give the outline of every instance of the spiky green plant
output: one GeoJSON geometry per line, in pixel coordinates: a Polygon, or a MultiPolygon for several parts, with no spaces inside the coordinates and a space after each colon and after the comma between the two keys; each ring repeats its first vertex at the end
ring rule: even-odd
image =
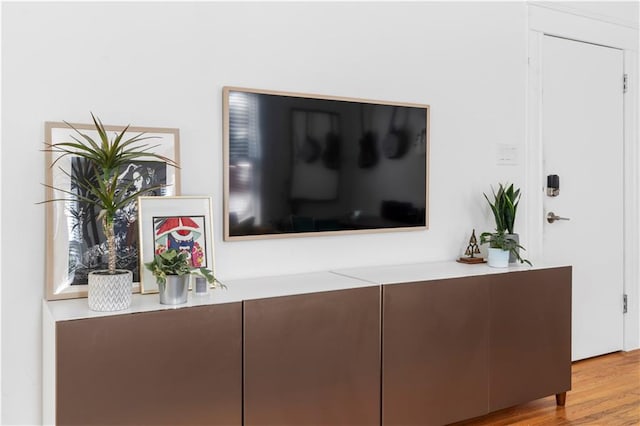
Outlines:
{"type": "Polygon", "coordinates": [[[507,186],[500,183],[497,192],[492,187],[493,203],[486,194],[483,194],[489,205],[492,211],[496,225],[495,232],[485,232],[481,234],[481,244],[488,243],[491,248],[497,248],[510,251],[520,263],[526,263],[531,265],[530,261],[521,257],[517,249],[526,249],[506,234],[513,234],[515,219],[520,198],[520,189],[515,189],[513,184],[507,186]]]}
{"type": "Polygon", "coordinates": [[[511,234],[513,234],[515,220],[520,197],[520,189],[515,189],[513,184],[510,184],[507,188],[500,183],[497,193],[492,186],[493,199],[493,203],[486,194],[483,194],[491,208],[496,224],[496,232],[505,232],[511,234]]]}
{"type": "Polygon", "coordinates": [[[163,184],[131,192],[132,182],[125,182],[118,178],[121,168],[136,160],[158,159],[171,166],[178,166],[172,159],[150,152],[158,145],[150,145],[142,141],[156,138],[139,133],[125,140],[129,125],[110,139],[102,121],[91,113],[92,120],[99,137],[98,142],[69,123],[65,122],[75,133],[70,135],[71,140],[47,145],[44,151],[60,155],[50,166],[54,168],[58,161],[65,157],[78,157],[88,161],[88,171],[80,177],[73,175],[61,168],[62,173],[69,177],[76,190],[68,190],[45,184],[48,188],[65,193],[69,197],[51,199],[43,202],[71,201],[83,202],[98,209],[98,218],[101,222],[108,246],[108,272],[115,275],[117,257],[114,224],[116,212],[133,201],[140,195],[161,188],[163,184]]]}
{"type": "Polygon", "coordinates": [[[520,198],[520,189],[514,189],[514,185],[510,184],[503,192],[504,207],[503,210],[503,218],[506,229],[509,234],[514,234],[514,225],[518,206],[520,198]]]}

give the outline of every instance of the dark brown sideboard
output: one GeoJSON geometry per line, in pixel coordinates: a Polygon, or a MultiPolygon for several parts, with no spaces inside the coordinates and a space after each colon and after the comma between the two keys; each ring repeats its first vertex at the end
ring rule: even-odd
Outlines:
{"type": "Polygon", "coordinates": [[[512,277],[505,275],[496,275],[492,283],[490,298],[490,341],[489,378],[490,388],[489,411],[494,411],[528,401],[554,394],[563,406],[565,392],[571,389],[571,268],[562,268],[517,273],[512,277]]]}
{"type": "Polygon", "coordinates": [[[444,424],[486,413],[488,408],[489,334],[489,310],[490,276],[475,277],[383,286],[383,353],[382,376],[383,423],[391,425],[423,424],[428,425],[444,424]]]}
{"type": "Polygon", "coordinates": [[[245,302],[244,419],[246,425],[374,425],[379,424],[380,398],[380,286],[249,301],[245,302]]]}
{"type": "Polygon", "coordinates": [[[561,396],[571,388],[571,267],[383,286],[383,302],[382,425],[440,425],[478,416],[503,408],[554,394],[561,396]]]}
{"type": "Polygon", "coordinates": [[[378,425],[438,425],[469,418],[545,396],[564,393],[571,388],[571,267],[561,267],[382,285],[264,298],[227,303],[54,322],[55,419],[57,424],[115,424],[378,425]]]}
{"type": "Polygon", "coordinates": [[[241,424],[242,402],[242,303],[233,303],[172,310],[58,322],[56,329],[57,352],[56,417],[59,425],[219,425],[241,424]]]}

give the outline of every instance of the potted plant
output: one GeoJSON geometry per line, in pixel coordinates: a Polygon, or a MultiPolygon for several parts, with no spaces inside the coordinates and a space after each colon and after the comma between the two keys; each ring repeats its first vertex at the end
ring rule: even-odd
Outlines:
{"type": "Polygon", "coordinates": [[[530,261],[526,259],[522,259],[517,249],[519,248],[524,249],[518,242],[504,232],[496,230],[496,232],[485,232],[481,234],[481,244],[489,243],[488,264],[491,267],[508,267],[510,255],[512,255],[521,263],[526,263],[532,265],[530,261]]]}
{"type": "Polygon", "coordinates": [[[150,270],[155,278],[158,285],[161,304],[181,304],[187,301],[188,282],[191,275],[194,275],[205,278],[207,282],[215,286],[216,280],[211,270],[203,267],[197,268],[192,268],[189,261],[190,257],[189,253],[180,251],[176,249],[169,249],[155,255],[153,261],[144,264],[145,267],[150,270]]]}
{"type": "MultiPolygon", "coordinates": [[[[486,194],[483,194],[491,208],[495,220],[497,233],[503,233],[509,238],[519,244],[519,234],[514,233],[514,225],[518,206],[520,198],[520,189],[515,189],[513,183],[508,186],[500,184],[497,193],[492,187],[493,199],[493,203],[486,194]]],[[[509,262],[515,262],[519,258],[514,254],[519,250],[519,245],[515,249],[514,253],[511,253],[509,257],[509,262]]]]}
{"type": "Polygon", "coordinates": [[[125,309],[130,306],[132,286],[132,272],[128,270],[117,270],[117,246],[114,223],[117,212],[136,200],[138,196],[159,188],[163,185],[142,189],[136,188],[133,181],[122,178],[122,171],[133,161],[158,159],[172,166],[178,166],[174,161],[149,151],[155,147],[142,142],[153,138],[140,133],[125,139],[129,125],[110,139],[104,126],[98,117],[91,114],[94,125],[99,137],[98,141],[77,129],[72,124],[65,122],[76,133],[69,136],[71,141],[48,144],[44,151],[59,154],[59,158],[49,166],[54,167],[57,161],[68,156],[82,160],[82,173],[64,173],[71,179],[72,187],[68,190],[45,185],[66,195],[67,197],[52,199],[44,202],[69,201],[81,203],[96,209],[99,213],[96,218],[101,222],[102,228],[107,244],[108,269],[90,272],[88,278],[88,303],[90,309],[100,311],[112,311],[125,309]]]}

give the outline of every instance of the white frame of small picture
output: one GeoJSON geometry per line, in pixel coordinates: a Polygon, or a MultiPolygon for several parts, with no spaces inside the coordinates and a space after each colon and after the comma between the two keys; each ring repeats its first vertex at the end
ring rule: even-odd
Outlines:
{"type": "Polygon", "coordinates": [[[203,266],[215,272],[214,263],[212,206],[212,198],[208,196],[193,196],[151,197],[143,196],[138,198],[140,257],[140,278],[141,294],[158,293],[158,286],[151,272],[143,265],[152,261],[157,250],[163,250],[169,248],[177,248],[175,244],[181,244],[193,253],[199,253],[199,260],[194,260],[195,266],[203,266]]]}

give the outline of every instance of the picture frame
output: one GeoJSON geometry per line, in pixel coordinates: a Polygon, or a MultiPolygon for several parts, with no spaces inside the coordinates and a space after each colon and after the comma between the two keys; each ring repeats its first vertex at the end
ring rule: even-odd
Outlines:
{"type": "Polygon", "coordinates": [[[429,196],[431,107],[424,103],[368,99],[329,95],[226,86],[222,90],[223,106],[223,241],[236,241],[281,238],[302,238],[325,235],[347,235],[407,231],[425,231],[429,229],[429,196]],[[264,111],[268,111],[269,119],[264,120],[264,111]]]}
{"type": "MultiPolygon", "coordinates": [[[[81,201],[46,202],[46,299],[53,300],[88,297],[87,273],[95,270],[106,269],[106,240],[99,222],[99,213],[81,201]]],[[[180,195],[180,169],[157,160],[131,162],[122,171],[123,179],[130,179],[133,187],[165,185],[154,193],[159,197],[180,195]]],[[[140,292],[139,275],[139,250],[137,224],[137,205],[135,201],[119,211],[116,219],[116,237],[118,248],[118,269],[130,269],[134,274],[133,293],[140,292]]],[[[72,190],[72,177],[82,172],[83,161],[80,157],[68,156],[46,150],[45,199],[49,200],[70,198],[63,190],[72,190]]],[[[125,135],[131,137],[143,132],[151,151],[179,164],[179,128],[129,127],[125,135]]],[[[54,122],[45,122],[45,141],[47,146],[62,142],[73,141],[71,136],[78,137],[71,125],[95,140],[100,140],[94,124],[54,122]]],[[[105,129],[110,135],[121,132],[126,126],[106,125],[105,129]]]]}
{"type": "Polygon", "coordinates": [[[212,196],[181,196],[159,197],[140,196],[138,200],[138,214],[140,249],[140,283],[141,293],[146,294],[159,292],[156,280],[151,271],[145,268],[144,264],[153,261],[154,253],[173,248],[186,251],[192,256],[191,262],[194,267],[205,267],[215,272],[214,261],[212,202],[212,196]]]}

